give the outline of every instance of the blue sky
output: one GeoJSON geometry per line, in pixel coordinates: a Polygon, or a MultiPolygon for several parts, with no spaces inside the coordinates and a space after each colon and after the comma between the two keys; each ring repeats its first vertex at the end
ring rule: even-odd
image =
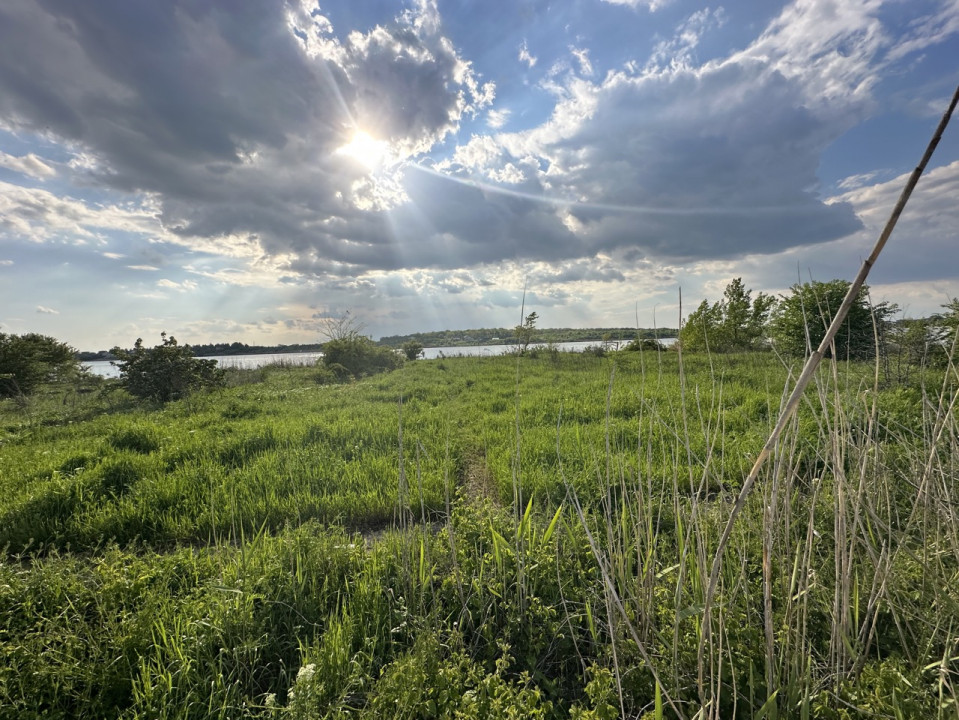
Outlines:
{"type": "MultiPolygon", "coordinates": [[[[86,350],[158,342],[162,330],[185,342],[230,341],[270,344],[318,341],[325,318],[351,311],[373,336],[445,328],[509,326],[519,323],[523,298],[545,326],[677,325],[680,289],[686,307],[720,296],[728,280],[740,276],[754,291],[783,292],[798,279],[852,278],[867,254],[959,81],[959,0],[745,0],[710,5],[683,0],[453,1],[283,2],[6,0],[0,8],[0,332],[49,334],[86,350]]],[[[874,299],[898,302],[909,317],[928,314],[959,293],[959,128],[950,127],[870,282],[874,299]]]]}

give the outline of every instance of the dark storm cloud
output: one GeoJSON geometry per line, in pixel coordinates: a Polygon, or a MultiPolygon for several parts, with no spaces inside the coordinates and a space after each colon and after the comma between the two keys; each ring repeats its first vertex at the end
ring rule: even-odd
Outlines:
{"type": "Polygon", "coordinates": [[[422,152],[455,128],[461,116],[488,104],[492,95],[439,32],[436,8],[426,3],[365,35],[353,32],[343,44],[329,36],[317,10],[272,2],[214,3],[191,0],[155,3],[117,1],[80,4],[62,0],[13,0],[0,8],[0,123],[9,129],[56,136],[89,156],[77,181],[155,195],[165,227],[183,236],[255,235],[267,254],[292,254],[321,265],[325,262],[370,267],[395,267],[388,228],[380,211],[359,209],[351,199],[366,170],[353,159],[336,154],[358,127],[381,134],[403,152],[422,152]]]}

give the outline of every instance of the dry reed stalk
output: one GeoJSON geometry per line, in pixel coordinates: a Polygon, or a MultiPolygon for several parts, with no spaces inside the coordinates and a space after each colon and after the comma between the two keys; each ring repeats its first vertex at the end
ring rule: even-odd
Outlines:
{"type": "Polygon", "coordinates": [[[715,595],[724,553],[736,520],[741,512],[763,465],[775,448],[781,434],[798,407],[801,397],[857,297],[871,269],[892,233],[921,175],[932,156],[959,101],[959,85],[956,90],[919,163],[910,176],[892,212],[869,257],[865,260],[817,349],[809,356],[791,395],[774,428],[757,458],[741,489],[719,541],[713,560],[703,610],[704,623],[703,644],[709,640],[712,601],[715,595]]]}

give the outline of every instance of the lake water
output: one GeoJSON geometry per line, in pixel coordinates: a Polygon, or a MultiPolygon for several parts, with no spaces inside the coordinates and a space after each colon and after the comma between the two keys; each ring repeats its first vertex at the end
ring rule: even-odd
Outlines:
{"type": "MultiPolygon", "coordinates": [[[[306,353],[276,353],[221,356],[206,358],[217,360],[220,367],[227,368],[253,369],[278,362],[296,365],[313,365],[323,354],[316,352],[306,353]]],[[[513,346],[500,344],[496,345],[441,347],[424,348],[425,359],[434,359],[444,357],[477,356],[494,356],[509,352],[513,346]]],[[[81,363],[95,374],[104,377],[119,377],[118,369],[108,361],[89,361],[81,363]]],[[[565,352],[582,352],[586,347],[598,345],[599,341],[556,343],[558,349],[565,352]]],[[[660,340],[666,347],[676,341],[674,338],[660,340]]],[[[538,343],[530,347],[545,347],[538,343]]]]}

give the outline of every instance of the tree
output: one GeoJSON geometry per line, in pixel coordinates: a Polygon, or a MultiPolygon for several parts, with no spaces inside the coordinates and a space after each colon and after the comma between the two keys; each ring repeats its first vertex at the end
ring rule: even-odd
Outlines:
{"type": "Polygon", "coordinates": [[[751,290],[745,288],[741,278],[735,278],[726,287],[722,300],[710,305],[705,299],[687,318],[680,332],[680,342],[683,350],[692,351],[733,352],[759,348],[762,344],[770,312],[775,304],[775,297],[760,292],[753,300],[751,290]]]}
{"type": "MultiPolygon", "coordinates": [[[[804,356],[810,348],[815,350],[821,342],[829,325],[839,308],[850,286],[850,281],[836,279],[825,283],[816,281],[792,286],[790,295],[784,296],[778,305],[771,322],[771,333],[775,348],[784,355],[804,356]]],[[[876,348],[875,331],[883,335],[888,325],[888,319],[896,310],[895,306],[884,302],[870,308],[867,300],[868,288],[863,285],[835,339],[835,353],[837,358],[864,359],[874,357],[876,348]],[[873,316],[877,324],[874,329],[873,316]]]]}
{"type": "Polygon", "coordinates": [[[121,384],[134,396],[163,403],[185,397],[195,390],[223,385],[224,371],[218,367],[216,360],[195,358],[190,347],[179,345],[174,337],[162,332],[161,343],[153,348],[144,348],[142,339],[138,338],[133,349],[129,351],[116,347],[111,351],[118,359],[114,364],[119,368],[121,384]]]}
{"type": "Polygon", "coordinates": [[[354,339],[360,336],[366,325],[352,315],[349,311],[345,311],[342,315],[323,318],[323,325],[320,331],[323,336],[329,341],[346,340],[354,339]]]}
{"type": "Polygon", "coordinates": [[[402,344],[401,349],[407,360],[413,361],[419,358],[423,354],[424,348],[423,344],[416,340],[410,340],[402,344]]]}
{"type": "Polygon", "coordinates": [[[535,332],[535,327],[538,317],[537,312],[533,312],[526,316],[524,323],[514,328],[514,334],[516,337],[518,350],[520,354],[526,354],[529,345],[533,340],[535,332]]]}
{"type": "Polygon", "coordinates": [[[12,397],[29,394],[45,383],[56,382],[78,377],[84,372],[73,348],[51,337],[33,333],[18,336],[9,334],[0,333],[0,397],[12,397]]]}
{"type": "Polygon", "coordinates": [[[937,340],[947,352],[954,351],[959,343],[957,336],[959,333],[959,298],[953,298],[947,303],[941,306],[945,311],[934,316],[934,321],[941,330],[938,335],[937,340]]]}
{"type": "Polygon", "coordinates": [[[394,369],[402,363],[402,356],[391,348],[378,346],[368,336],[361,334],[365,326],[348,311],[339,316],[326,318],[321,333],[328,339],[322,346],[323,356],[320,362],[339,377],[352,377],[357,378],[394,369]]]}
{"type": "Polygon", "coordinates": [[[345,374],[357,378],[395,369],[403,362],[402,358],[393,348],[378,346],[368,337],[357,334],[350,337],[330,340],[323,345],[323,354],[322,363],[331,370],[341,375],[345,374]]]}

